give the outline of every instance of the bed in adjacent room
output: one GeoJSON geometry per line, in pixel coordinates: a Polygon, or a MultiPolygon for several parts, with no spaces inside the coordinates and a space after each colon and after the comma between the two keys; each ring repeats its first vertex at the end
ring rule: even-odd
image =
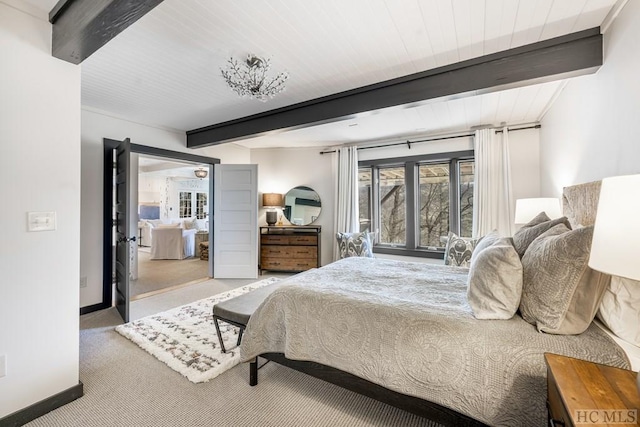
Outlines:
{"type": "MultiPolygon", "coordinates": [[[[271,294],[250,318],[241,347],[242,359],[246,361],[262,356],[448,425],[546,425],[546,369],[543,354],[549,352],[629,369],[629,359],[622,347],[592,321],[603,294],[599,289],[592,297],[583,292],[579,303],[591,312],[558,316],[547,306],[564,297],[567,311],[577,298],[550,291],[540,298],[534,291],[535,286],[525,284],[522,297],[515,301],[508,294],[498,303],[484,304],[471,296],[467,283],[470,270],[466,268],[366,258],[349,258],[294,276],[271,294]],[[597,300],[586,304],[588,298],[597,300]]],[[[543,238],[519,237],[520,244],[528,238],[522,264],[524,281],[533,274],[542,290],[555,285],[553,274],[579,287],[588,282],[598,283],[588,289],[608,287],[608,279],[596,273],[568,274],[581,266],[564,266],[556,273],[544,271],[545,258],[564,232],[562,220],[544,226],[543,238]]],[[[574,227],[592,224],[597,204],[597,188],[587,185],[566,189],[565,209],[574,227]]],[[[566,256],[585,257],[578,251],[561,245],[566,256]]],[[[588,230],[572,232],[584,241],[588,230]]]]}

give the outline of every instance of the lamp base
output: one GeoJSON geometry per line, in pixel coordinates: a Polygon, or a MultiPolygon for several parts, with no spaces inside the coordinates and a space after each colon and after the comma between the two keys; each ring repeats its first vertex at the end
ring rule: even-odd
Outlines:
{"type": "Polygon", "coordinates": [[[274,226],[277,220],[277,212],[275,211],[267,211],[266,214],[266,221],[269,226],[274,226]]]}

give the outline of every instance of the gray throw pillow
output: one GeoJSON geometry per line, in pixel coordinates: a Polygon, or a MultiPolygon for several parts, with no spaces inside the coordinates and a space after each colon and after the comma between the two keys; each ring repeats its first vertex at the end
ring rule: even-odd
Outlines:
{"type": "Polygon", "coordinates": [[[469,267],[472,254],[478,239],[463,238],[450,231],[448,235],[447,243],[445,249],[444,264],[454,266],[469,267]]]}
{"type": "Polygon", "coordinates": [[[519,257],[515,249],[511,238],[501,238],[491,233],[482,239],[474,251],[468,278],[468,301],[476,318],[481,319],[511,319],[519,307],[523,283],[523,268],[519,257]]]}
{"type": "Polygon", "coordinates": [[[370,236],[368,232],[364,232],[360,233],[336,233],[337,243],[338,241],[339,253],[340,259],[351,257],[368,257],[373,258],[372,245],[370,236]]]}
{"type": "Polygon", "coordinates": [[[567,218],[563,217],[552,220],[549,219],[545,212],[541,212],[532,220],[515,233],[513,237],[515,248],[521,259],[523,257],[529,245],[539,236],[558,224],[563,224],[570,230],[571,226],[567,218]]]}
{"type": "Polygon", "coordinates": [[[570,230],[563,224],[558,224],[541,235],[531,243],[522,259],[523,269],[523,291],[520,306],[520,310],[524,320],[537,326],[538,331],[556,334],[580,334],[586,330],[595,316],[605,291],[610,281],[610,276],[591,269],[587,266],[593,233],[593,226],[570,230]]]}

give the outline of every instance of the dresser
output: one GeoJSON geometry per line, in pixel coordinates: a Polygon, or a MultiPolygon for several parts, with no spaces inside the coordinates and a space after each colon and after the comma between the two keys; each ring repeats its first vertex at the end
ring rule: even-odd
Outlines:
{"type": "Polygon", "coordinates": [[[545,359],[547,366],[548,403],[549,426],[557,426],[570,427],[578,425],[591,425],[604,426],[617,425],[640,426],[640,396],[637,389],[636,380],[636,373],[631,371],[599,364],[555,354],[545,353],[545,359]]]}
{"type": "Polygon", "coordinates": [[[295,272],[301,272],[313,268],[320,267],[320,242],[321,226],[265,226],[260,228],[260,270],[295,272]]]}

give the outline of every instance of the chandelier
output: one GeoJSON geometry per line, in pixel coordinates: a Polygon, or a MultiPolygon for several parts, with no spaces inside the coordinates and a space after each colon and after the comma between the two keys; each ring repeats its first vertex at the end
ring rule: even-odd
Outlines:
{"type": "Polygon", "coordinates": [[[194,170],[195,177],[202,179],[207,177],[208,173],[208,171],[202,168],[201,168],[194,170]]]}
{"type": "Polygon", "coordinates": [[[272,78],[266,77],[270,67],[270,61],[249,53],[246,60],[241,62],[232,58],[229,59],[226,68],[221,68],[221,72],[222,76],[230,87],[241,96],[246,96],[263,102],[284,90],[284,83],[289,77],[287,72],[282,72],[272,78]]]}

